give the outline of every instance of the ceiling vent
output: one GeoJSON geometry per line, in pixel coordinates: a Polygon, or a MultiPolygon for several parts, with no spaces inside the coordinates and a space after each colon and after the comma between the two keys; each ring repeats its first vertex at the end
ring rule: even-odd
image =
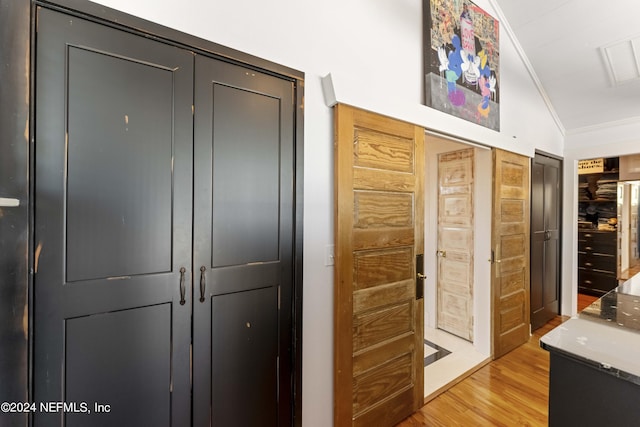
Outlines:
{"type": "Polygon", "coordinates": [[[616,86],[640,79],[640,36],[635,38],[614,43],[604,46],[600,48],[610,79],[612,85],[616,86]]]}

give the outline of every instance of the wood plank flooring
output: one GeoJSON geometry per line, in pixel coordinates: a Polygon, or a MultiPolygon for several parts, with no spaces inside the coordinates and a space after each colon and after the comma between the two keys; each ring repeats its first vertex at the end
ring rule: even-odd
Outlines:
{"type": "Polygon", "coordinates": [[[577,311],[579,312],[581,311],[599,298],[600,297],[579,293],[578,292],[577,305],[577,311]]]}
{"type": "Polygon", "coordinates": [[[403,427],[428,426],[433,427],[470,426],[548,426],[548,389],[549,353],[539,347],[539,338],[566,320],[567,316],[558,316],[532,334],[528,342],[487,365],[426,404],[423,408],[396,426],[403,427]]]}

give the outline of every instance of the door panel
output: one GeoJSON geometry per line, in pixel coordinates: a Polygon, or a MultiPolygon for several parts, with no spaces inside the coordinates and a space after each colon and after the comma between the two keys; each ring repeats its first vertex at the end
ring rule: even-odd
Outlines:
{"type": "Polygon", "coordinates": [[[417,298],[416,256],[423,254],[424,189],[424,130],[418,127],[339,104],[335,111],[336,258],[334,302],[335,324],[334,425],[339,426],[392,426],[423,405],[423,301],[417,298]]]}
{"type": "Polygon", "coordinates": [[[473,197],[474,185],[474,149],[466,149],[438,155],[438,230],[437,327],[469,341],[473,341],[473,288],[474,276],[473,272],[474,252],[474,211],[473,197]]]}
{"type": "Polygon", "coordinates": [[[194,263],[196,272],[194,308],[194,340],[193,349],[194,425],[208,425],[225,419],[220,425],[270,426],[291,424],[291,335],[293,220],[294,111],[292,82],[212,59],[196,57],[194,189],[194,263]],[[228,334],[232,331],[249,341],[242,343],[228,334]],[[220,388],[222,384],[239,381],[231,390],[220,388]],[[249,404],[252,411],[242,411],[249,404]]]}
{"type": "Polygon", "coordinates": [[[67,278],[69,282],[110,277],[166,272],[171,270],[172,124],[173,71],[155,66],[70,45],[68,49],[68,81],[67,210],[67,278]],[[136,82],[134,89],[129,81],[136,82]]]}
{"type": "Polygon", "coordinates": [[[212,84],[213,114],[213,170],[212,257],[211,266],[220,267],[258,262],[275,261],[279,259],[279,243],[280,137],[280,107],[281,99],[255,91],[227,86],[219,82],[212,84]]]}
{"type": "Polygon", "coordinates": [[[539,328],[559,313],[560,287],[560,185],[560,172],[561,164],[560,160],[537,154],[532,164],[531,217],[531,318],[532,330],[539,328]]]}
{"type": "Polygon", "coordinates": [[[493,356],[497,358],[527,341],[529,337],[529,177],[529,158],[494,148],[493,230],[492,235],[492,243],[494,258],[492,265],[493,319],[493,356]]]}
{"type": "MultiPolygon", "coordinates": [[[[107,417],[102,414],[67,414],[66,426],[84,426],[141,425],[170,426],[171,396],[166,389],[166,382],[170,380],[171,364],[171,304],[161,304],[151,306],[75,318],[66,320],[65,334],[67,342],[65,372],[66,402],[96,402],[110,404],[110,411],[107,417]],[[128,400],[135,400],[136,412],[131,412],[128,400]],[[149,363],[140,364],[141,359],[149,363]],[[140,344],[144,335],[144,345],[140,344]]],[[[90,409],[95,410],[92,403],[90,409]]]]}
{"type": "Polygon", "coordinates": [[[213,425],[226,426],[256,426],[273,427],[277,426],[277,395],[278,319],[277,288],[270,287],[246,292],[239,292],[213,297],[211,326],[212,334],[212,363],[214,370],[212,381],[212,400],[213,425]],[[242,410],[241,402],[245,402],[247,409],[242,410]]]}
{"type": "MultiPolygon", "coordinates": [[[[191,298],[190,293],[191,237],[192,121],[193,55],[189,52],[53,11],[38,9],[35,148],[35,306],[34,398],[35,402],[88,401],[113,405],[113,411],[91,418],[90,425],[190,425],[190,384],[191,298]],[[181,305],[181,278],[184,285],[184,301],[181,305]]],[[[87,425],[81,414],[35,413],[35,425],[87,425]]]]}

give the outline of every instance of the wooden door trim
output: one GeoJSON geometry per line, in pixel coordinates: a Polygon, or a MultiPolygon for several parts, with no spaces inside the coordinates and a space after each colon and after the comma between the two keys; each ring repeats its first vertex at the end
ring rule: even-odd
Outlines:
{"type": "MultiPolygon", "coordinates": [[[[353,367],[352,352],[352,340],[351,319],[353,315],[353,302],[351,288],[347,289],[340,283],[344,279],[349,280],[353,273],[353,257],[344,249],[353,247],[353,237],[350,231],[353,225],[353,218],[350,214],[353,204],[352,190],[343,192],[340,182],[352,182],[353,176],[350,157],[336,155],[336,160],[334,164],[334,182],[335,198],[334,202],[335,236],[334,306],[334,417],[336,427],[342,425],[347,420],[351,420],[352,412],[349,405],[339,405],[335,402],[352,402],[352,388],[351,384],[353,367]],[[339,304],[340,300],[346,303],[339,304]]],[[[350,138],[350,134],[343,134],[337,125],[342,119],[343,115],[352,115],[351,110],[343,110],[339,105],[334,108],[334,123],[336,123],[334,140],[335,150],[338,151],[338,141],[344,138],[350,138]]]]}

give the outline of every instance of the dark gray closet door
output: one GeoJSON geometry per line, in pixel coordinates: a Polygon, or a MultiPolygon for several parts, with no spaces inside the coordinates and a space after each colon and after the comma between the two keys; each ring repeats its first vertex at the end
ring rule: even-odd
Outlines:
{"type": "Polygon", "coordinates": [[[531,311],[531,329],[535,330],[542,326],[554,317],[559,314],[560,288],[560,257],[561,251],[560,242],[561,202],[560,198],[561,170],[562,162],[557,159],[537,154],[532,162],[531,197],[531,257],[530,261],[531,269],[530,291],[531,311]]]}
{"type": "Polygon", "coordinates": [[[194,425],[261,427],[291,425],[291,319],[294,169],[294,102],[292,82],[212,59],[196,57],[194,188],[194,273],[194,318],[193,369],[194,391],[194,425]]]}
{"type": "Polygon", "coordinates": [[[34,397],[36,402],[69,402],[92,413],[36,413],[34,425],[99,426],[190,426],[191,257],[193,53],[50,10],[39,9],[37,37],[35,176],[35,343],[34,397]],[[109,413],[95,413],[94,403],[109,405],[109,413]]]}

